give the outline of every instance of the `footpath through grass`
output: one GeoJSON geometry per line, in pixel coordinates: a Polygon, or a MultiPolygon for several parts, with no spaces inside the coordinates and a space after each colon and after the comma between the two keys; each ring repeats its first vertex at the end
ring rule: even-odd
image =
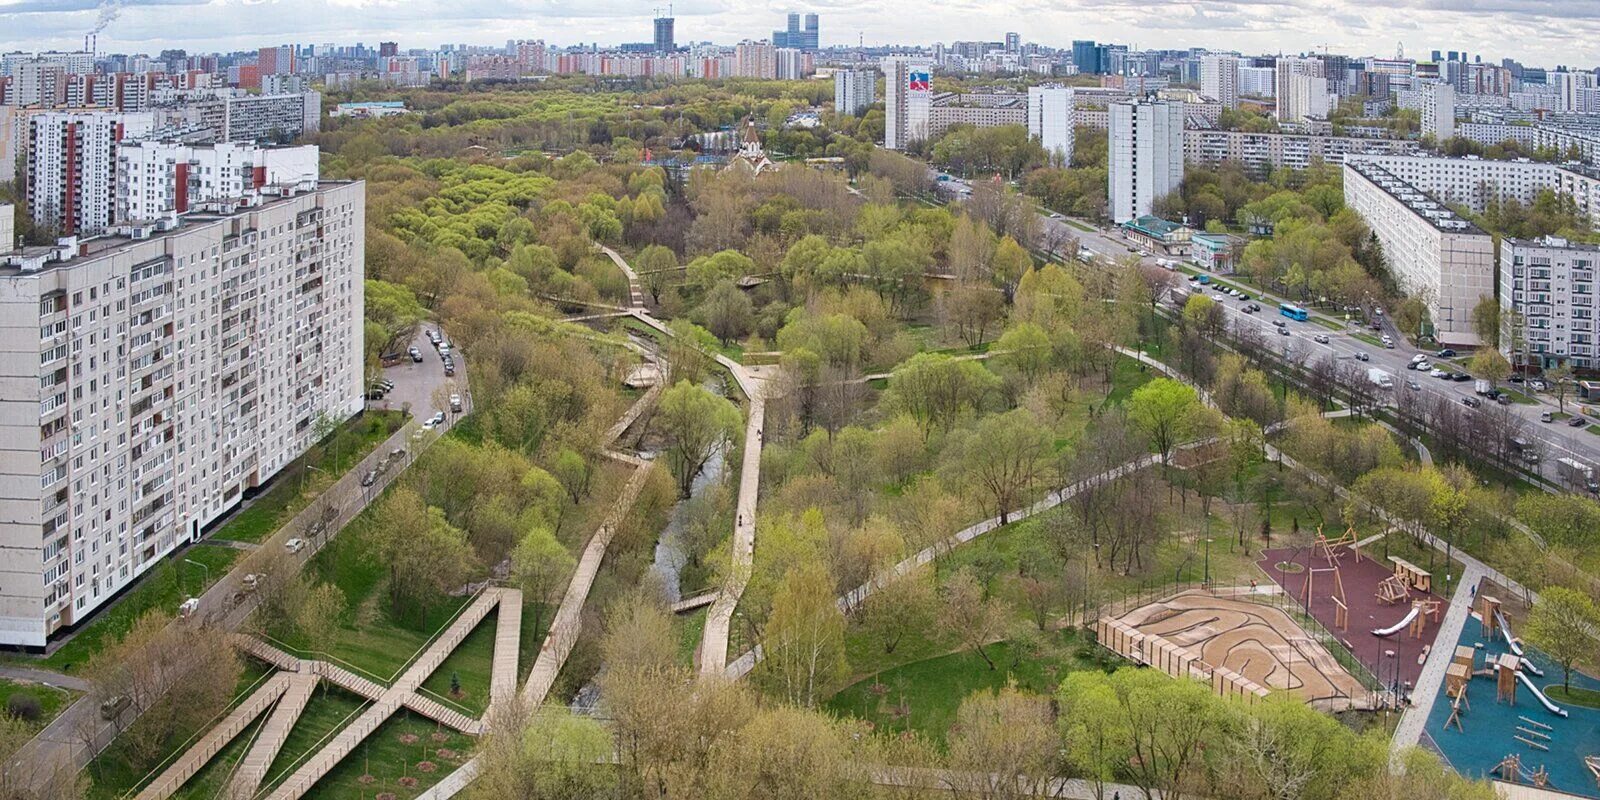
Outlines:
{"type": "Polygon", "coordinates": [[[190,597],[198,597],[214,582],[227,573],[242,551],[222,546],[202,543],[169,556],[142,578],[110,608],[101,612],[58,649],[43,659],[13,658],[16,662],[67,673],[75,672],[104,647],[124,636],[137,620],[151,610],[161,610],[176,616],[180,602],[190,597]]]}
{"type": "Polygon", "coordinates": [[[28,701],[22,698],[31,698],[38,710],[35,716],[31,712],[23,717],[31,731],[41,730],[54,720],[77,694],[69,690],[37,683],[0,678],[0,713],[4,713],[20,705],[25,705],[28,701]]]}

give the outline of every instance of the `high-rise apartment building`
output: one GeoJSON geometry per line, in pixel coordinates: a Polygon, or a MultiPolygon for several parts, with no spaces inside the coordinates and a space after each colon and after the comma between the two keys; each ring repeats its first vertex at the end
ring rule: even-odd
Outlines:
{"type": "Polygon", "coordinates": [[[925,58],[905,56],[891,56],[881,59],[881,68],[885,78],[885,149],[904,150],[910,143],[926,140],[929,134],[929,119],[932,102],[931,77],[931,62],[925,58]]]}
{"type": "Polygon", "coordinates": [[[1004,48],[1007,53],[1016,54],[1021,52],[1021,35],[1017,32],[1007,32],[1004,37],[1004,48]]]}
{"type": "Polygon", "coordinates": [[[68,84],[73,73],[61,62],[42,59],[29,59],[15,63],[7,95],[9,105],[54,108],[66,104],[68,84]]]}
{"type": "Polygon", "coordinates": [[[746,40],[736,46],[735,54],[734,77],[770,79],[776,78],[776,47],[767,41],[755,42],[746,40]]]}
{"type": "Polygon", "coordinates": [[[40,61],[60,65],[67,74],[81,74],[93,72],[95,59],[93,54],[85,51],[45,51],[36,53],[24,52],[15,52],[0,54],[0,76],[16,76],[19,64],[29,61],[40,61]]]}
{"type": "Polygon", "coordinates": [[[877,74],[873,69],[844,69],[835,71],[835,113],[840,115],[859,116],[865,109],[876,101],[875,93],[877,74]]]}
{"type": "Polygon", "coordinates": [[[345,420],[362,407],[363,341],[364,185],[326,182],[313,191],[272,196],[247,209],[220,206],[114,236],[77,240],[0,257],[0,318],[7,325],[0,347],[0,499],[0,644],[42,647],[55,631],[79,624],[114,595],[226,512],[312,445],[321,419],[345,420]]]}
{"type": "Polygon", "coordinates": [[[316,188],[319,176],[319,150],[316,146],[275,147],[244,143],[194,145],[172,142],[146,141],[125,143],[120,149],[117,162],[115,219],[120,224],[158,220],[171,213],[184,214],[203,205],[256,195],[289,186],[305,192],[316,188]]]}
{"type": "Polygon", "coordinates": [[[1029,136],[1038,139],[1053,163],[1063,167],[1070,164],[1074,147],[1075,103],[1073,88],[1057,85],[1029,87],[1027,112],[1029,136]]]}
{"type": "Polygon", "coordinates": [[[1108,197],[1112,220],[1119,224],[1150,214],[1154,201],[1178,188],[1183,178],[1184,108],[1182,102],[1119,102],[1110,105],[1108,142],[1109,152],[1108,197]]]}
{"type": "Polygon", "coordinates": [[[1556,111],[1567,112],[1578,112],[1583,111],[1582,90],[1596,88],[1597,82],[1595,72],[1577,72],[1557,71],[1547,74],[1547,80],[1554,88],[1556,99],[1556,111]]]}
{"type": "Polygon", "coordinates": [[[63,236],[91,236],[101,233],[114,223],[114,197],[117,156],[123,139],[147,136],[153,131],[152,115],[85,111],[36,113],[27,117],[25,192],[33,222],[63,236]]]}
{"type": "Polygon", "coordinates": [[[653,45],[656,53],[667,53],[676,51],[675,35],[674,28],[676,20],[672,17],[655,17],[653,23],[653,45]]]}
{"type": "Polygon", "coordinates": [[[1202,94],[1215,99],[1226,109],[1238,108],[1240,92],[1240,59],[1233,55],[1213,55],[1203,56],[1200,62],[1200,85],[1202,94]]]}
{"type": "Polygon", "coordinates": [[[1566,366],[1586,371],[1599,365],[1595,325],[1600,312],[1600,293],[1596,292],[1596,271],[1600,264],[1600,246],[1573,243],[1555,236],[1536,239],[1503,238],[1500,249],[1499,272],[1500,305],[1505,312],[1501,318],[1522,328],[1501,337],[1501,349],[1514,364],[1527,364],[1544,369],[1566,366]]]}
{"type": "Polygon", "coordinates": [[[1443,344],[1472,346],[1481,343],[1472,323],[1473,310],[1481,299],[1495,296],[1495,250],[1492,236],[1451,212],[1446,204],[1371,161],[1347,160],[1343,170],[1345,203],[1365,221],[1380,244],[1394,278],[1405,293],[1425,303],[1434,328],[1433,335],[1443,344]]]}
{"type": "Polygon", "coordinates": [[[1277,60],[1275,78],[1275,96],[1277,100],[1277,119],[1281,122],[1303,122],[1309,117],[1326,118],[1330,107],[1329,89],[1323,60],[1313,58],[1300,58],[1284,57],[1277,60]]]}
{"type": "Polygon", "coordinates": [[[296,70],[296,57],[295,48],[290,45],[282,45],[275,47],[263,47],[258,50],[258,76],[278,74],[293,74],[296,70]]]}
{"type": "Polygon", "coordinates": [[[1455,136],[1456,90],[1450,83],[1435,83],[1421,87],[1420,130],[1423,135],[1432,135],[1437,142],[1442,142],[1455,136]]]}

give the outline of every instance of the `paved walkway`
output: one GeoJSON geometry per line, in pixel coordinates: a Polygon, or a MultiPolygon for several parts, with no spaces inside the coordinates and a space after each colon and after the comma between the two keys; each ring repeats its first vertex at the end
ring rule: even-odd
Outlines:
{"type": "Polygon", "coordinates": [[[704,626],[699,655],[701,675],[707,677],[722,674],[727,664],[729,640],[733,615],[752,572],[757,510],[762,433],[764,422],[764,400],[758,390],[751,398],[748,414],[736,507],[736,522],[730,547],[731,566],[726,581],[711,605],[704,626]]]}
{"type": "Polygon", "coordinates": [[[1455,647],[1465,625],[1470,620],[1474,590],[1481,580],[1489,575],[1488,569],[1481,564],[1468,563],[1463,569],[1460,579],[1434,639],[1433,644],[1412,692],[1413,702],[1403,713],[1397,726],[1391,744],[1391,767],[1401,768],[1404,751],[1418,744],[1435,699],[1443,685],[1445,672],[1453,659],[1455,647]]]}
{"type": "Polygon", "coordinates": [[[93,687],[90,682],[81,678],[53,671],[22,666],[0,665],[0,678],[11,680],[42,684],[80,692],[88,691],[93,687]]]}
{"type": "Polygon", "coordinates": [[[159,775],[136,796],[136,800],[164,800],[172,795],[213,757],[252,722],[275,703],[290,688],[290,674],[281,672],[271,677],[235,708],[218,724],[214,726],[181,757],[159,775]]]}
{"type": "Polygon", "coordinates": [[[288,676],[288,685],[228,784],[227,795],[231,800],[246,800],[255,794],[317,686],[318,678],[313,672],[281,673],[288,676]]]}

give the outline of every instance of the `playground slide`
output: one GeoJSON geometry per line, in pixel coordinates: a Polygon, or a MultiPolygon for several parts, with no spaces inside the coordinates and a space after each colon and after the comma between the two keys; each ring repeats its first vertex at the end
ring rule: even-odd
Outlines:
{"type": "Polygon", "coordinates": [[[1516,637],[1512,634],[1507,621],[1503,613],[1497,610],[1496,615],[1498,627],[1512,653],[1521,659],[1521,668],[1525,671],[1529,672],[1538,677],[1544,677],[1544,672],[1525,656],[1524,649],[1516,637]]]}
{"type": "Polygon", "coordinates": [[[1551,702],[1540,689],[1534,685],[1526,673],[1519,671],[1516,676],[1525,686],[1548,711],[1563,717],[1568,717],[1569,715],[1567,711],[1551,702]]]}
{"type": "Polygon", "coordinates": [[[1408,626],[1416,617],[1420,612],[1418,607],[1413,606],[1405,617],[1391,627],[1382,629],[1375,629],[1371,631],[1372,635],[1380,637],[1386,637],[1394,634],[1408,626]]]}

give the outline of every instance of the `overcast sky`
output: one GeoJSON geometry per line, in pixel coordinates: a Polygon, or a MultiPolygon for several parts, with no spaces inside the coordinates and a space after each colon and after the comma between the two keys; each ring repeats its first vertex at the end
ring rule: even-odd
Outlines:
{"type": "MultiPolygon", "coordinates": [[[[1464,50],[1492,62],[1508,56],[1539,66],[1600,64],[1600,0],[1136,0],[931,0],[911,6],[891,0],[819,0],[792,6],[781,0],[686,0],[675,5],[677,40],[732,43],[742,38],[764,38],[783,23],[786,10],[820,13],[822,44],[918,44],[961,39],[999,40],[1007,30],[1020,30],[1025,40],[1063,47],[1079,37],[1142,47],[1216,47],[1260,53],[1323,50],[1350,54],[1392,56],[1402,42],[1408,56],[1426,58],[1430,50],[1464,50]]],[[[197,51],[245,49],[276,43],[338,43],[397,41],[403,47],[429,47],[444,43],[499,44],[510,38],[539,38],[554,43],[648,41],[655,0],[121,0],[0,0],[0,50],[82,47],[82,36],[106,18],[100,52],[155,52],[172,46],[197,51]]]]}

